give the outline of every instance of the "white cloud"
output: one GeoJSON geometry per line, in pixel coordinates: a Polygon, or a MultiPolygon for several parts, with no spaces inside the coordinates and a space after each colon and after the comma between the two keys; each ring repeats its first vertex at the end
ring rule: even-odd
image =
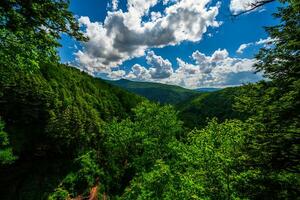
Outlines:
{"type": "Polygon", "coordinates": [[[247,48],[252,45],[254,44],[252,43],[249,43],[245,44],[241,44],[237,50],[236,53],[242,54],[246,48],[247,48]]]}
{"type": "Polygon", "coordinates": [[[172,65],[169,60],[165,59],[164,59],[160,56],[154,55],[156,54],[152,51],[148,51],[146,57],[147,63],[150,67],[147,69],[139,64],[135,64],[127,76],[127,78],[135,79],[148,80],[156,80],[169,78],[173,73],[173,69],[172,65]]]}
{"type": "Polygon", "coordinates": [[[254,43],[257,45],[264,45],[264,47],[272,46],[277,40],[273,38],[269,37],[265,39],[261,39],[258,41],[254,43]]]}
{"type": "MultiPolygon", "coordinates": [[[[226,49],[217,49],[210,57],[198,51],[194,52],[191,57],[192,61],[191,63],[186,62],[179,58],[177,58],[177,62],[178,68],[175,70],[171,69],[171,65],[168,60],[154,54],[155,62],[149,62],[150,69],[148,69],[139,65],[134,65],[131,72],[126,77],[126,78],[138,80],[159,82],[164,83],[178,85],[189,88],[210,87],[223,87],[237,85],[248,82],[255,82],[262,79],[261,74],[254,74],[253,64],[257,61],[255,59],[239,58],[231,58],[226,49]],[[167,71],[170,73],[166,76],[159,78],[152,76],[151,71],[152,66],[150,66],[156,62],[161,63],[154,66],[168,66],[167,71]]],[[[146,56],[154,56],[150,54],[146,56]]]]}
{"type": "Polygon", "coordinates": [[[234,14],[238,14],[244,11],[251,9],[255,3],[259,1],[260,0],[231,0],[230,5],[230,11],[234,14]]]}
{"type": "Polygon", "coordinates": [[[264,45],[263,46],[263,47],[268,48],[268,47],[272,47],[277,40],[269,37],[265,39],[259,39],[258,41],[249,43],[241,44],[237,50],[236,53],[242,54],[246,48],[248,48],[253,45],[256,46],[264,45]]]}
{"type": "Polygon", "coordinates": [[[116,70],[111,72],[108,74],[108,76],[109,78],[114,79],[119,79],[125,76],[126,72],[123,70],[116,70]]]}
{"type": "Polygon", "coordinates": [[[143,16],[149,12],[149,9],[157,4],[159,0],[127,0],[127,3],[128,13],[133,15],[140,16],[140,17],[143,16]]]}
{"type": "Polygon", "coordinates": [[[215,51],[212,55],[210,59],[210,62],[219,62],[224,60],[227,59],[229,54],[227,50],[225,49],[221,50],[219,49],[215,51]]]}
{"type": "Polygon", "coordinates": [[[150,16],[151,14],[151,20],[154,21],[155,21],[163,16],[162,15],[160,12],[151,12],[150,16]]]}
{"type": "Polygon", "coordinates": [[[110,10],[114,11],[118,10],[119,0],[112,0],[108,2],[107,5],[107,10],[110,10]]]}
{"type": "Polygon", "coordinates": [[[112,0],[112,8],[113,10],[117,10],[118,8],[118,2],[119,4],[118,0],[112,0]]]}
{"type": "Polygon", "coordinates": [[[170,77],[172,75],[173,71],[172,65],[169,60],[165,60],[160,56],[155,55],[153,51],[149,51],[151,52],[148,52],[146,57],[147,63],[147,64],[151,66],[149,70],[149,72],[152,78],[155,79],[161,79],[170,77]]]}
{"type": "Polygon", "coordinates": [[[198,51],[197,51],[192,54],[192,58],[195,64],[185,62],[177,58],[179,67],[170,79],[170,82],[186,87],[190,88],[207,87],[222,87],[234,85],[241,85],[244,81],[246,82],[254,80],[257,81],[257,75],[253,74],[254,69],[252,67],[255,62],[255,59],[245,59],[235,58],[229,57],[227,50],[218,49],[210,56],[208,56],[198,51]],[[238,77],[242,74],[247,74],[249,81],[238,77]]]}
{"type": "Polygon", "coordinates": [[[136,64],[132,66],[131,71],[128,73],[129,74],[124,77],[126,78],[136,80],[142,80],[140,81],[149,80],[151,79],[151,74],[150,76],[149,70],[142,66],[138,64],[136,64]]]}
{"type": "Polygon", "coordinates": [[[83,44],[84,49],[75,53],[78,63],[83,69],[88,70],[92,74],[100,71],[102,73],[109,73],[111,69],[120,65],[127,60],[145,55],[145,51],[150,48],[159,48],[171,45],[176,45],[184,41],[190,41],[194,42],[202,40],[202,35],[206,32],[208,27],[216,27],[220,25],[215,19],[218,14],[219,7],[219,3],[214,6],[207,7],[211,0],[183,0],[175,2],[171,1],[164,1],[168,3],[166,9],[160,14],[151,14],[153,17],[147,22],[142,21],[143,16],[149,15],[150,8],[157,4],[160,0],[128,0],[127,5],[127,13],[120,10],[109,11],[104,22],[91,22],[88,17],[81,17],[78,22],[85,27],[85,35],[89,37],[89,41],[83,44]]]}
{"type": "MultiPolygon", "coordinates": [[[[112,11],[108,11],[107,16],[103,22],[91,22],[88,17],[80,17],[79,22],[85,29],[84,34],[91,39],[87,42],[83,43],[83,48],[75,53],[77,62],[79,63],[80,68],[93,75],[101,74],[105,74],[112,79],[126,78],[135,80],[159,82],[178,85],[189,88],[206,87],[222,87],[232,85],[238,85],[244,82],[252,82],[261,79],[260,75],[254,74],[252,66],[256,61],[252,59],[230,57],[226,49],[218,49],[210,55],[206,55],[196,50],[191,56],[191,60],[187,61],[177,58],[177,66],[175,69],[169,60],[165,59],[148,49],[155,48],[160,48],[172,45],[177,45],[184,41],[199,42],[209,27],[218,27],[222,23],[216,21],[216,16],[218,15],[220,3],[212,5],[210,0],[164,0],[163,5],[167,8],[160,12],[151,12],[151,8],[162,0],[127,0],[127,11],[118,10],[118,0],[111,0],[112,11]],[[147,67],[137,64],[133,65],[129,73],[119,69],[118,68],[124,61],[141,56],[146,56],[147,67]],[[142,21],[147,18],[150,21],[142,21]]],[[[245,2],[253,2],[249,0],[242,1],[231,0],[230,8],[233,13],[242,11],[245,7],[245,2]]],[[[269,40],[261,40],[254,43],[242,44],[236,52],[241,53],[251,45],[256,45],[267,44],[269,40]]]]}

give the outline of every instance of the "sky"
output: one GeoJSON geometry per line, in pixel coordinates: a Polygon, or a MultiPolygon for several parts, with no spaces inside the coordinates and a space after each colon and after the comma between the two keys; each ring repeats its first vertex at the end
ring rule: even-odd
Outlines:
{"type": "Polygon", "coordinates": [[[70,64],[85,71],[91,75],[97,77],[116,80],[122,78],[137,81],[157,82],[181,86],[186,88],[219,87],[229,87],[257,81],[263,79],[263,73],[254,73],[255,56],[262,47],[271,48],[272,40],[262,27],[275,25],[279,22],[271,16],[275,12],[280,3],[271,3],[249,13],[233,18],[231,14],[237,14],[249,8],[255,0],[225,0],[221,1],[213,0],[87,0],[83,1],[71,0],[70,9],[76,17],[85,36],[90,40],[86,42],[78,42],[63,34],[60,42],[62,46],[58,50],[61,58],[61,62],[70,64]]]}

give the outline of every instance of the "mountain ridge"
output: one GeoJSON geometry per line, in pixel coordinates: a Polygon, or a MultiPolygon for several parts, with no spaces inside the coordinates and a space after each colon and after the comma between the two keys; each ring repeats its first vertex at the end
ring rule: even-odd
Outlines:
{"type": "Polygon", "coordinates": [[[142,96],[145,97],[150,100],[164,104],[176,104],[180,102],[184,101],[196,95],[201,93],[201,92],[184,88],[179,86],[160,83],[148,82],[141,82],[133,81],[125,79],[121,79],[113,81],[109,80],[105,80],[111,84],[122,88],[126,90],[142,96]]]}

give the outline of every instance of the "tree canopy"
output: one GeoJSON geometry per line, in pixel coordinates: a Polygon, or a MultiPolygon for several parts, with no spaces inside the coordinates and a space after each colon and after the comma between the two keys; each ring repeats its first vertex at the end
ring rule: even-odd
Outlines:
{"type": "Polygon", "coordinates": [[[1,67],[10,66],[15,66],[21,68],[30,68],[31,70],[39,67],[39,63],[44,62],[52,62],[55,60],[59,60],[56,53],[56,47],[59,46],[58,40],[61,36],[61,34],[67,34],[79,40],[84,40],[86,39],[80,31],[78,23],[72,13],[68,10],[69,0],[6,0],[0,1],[0,53],[1,59],[0,63],[1,67]]]}
{"type": "Polygon", "coordinates": [[[282,1],[283,5],[274,16],[280,19],[280,24],[266,29],[272,40],[272,44],[267,48],[262,48],[257,56],[256,70],[264,73],[266,80],[238,88],[231,88],[208,94],[203,94],[181,104],[177,107],[155,103],[111,85],[105,81],[91,76],[67,65],[59,64],[55,48],[59,45],[57,41],[63,32],[84,41],[75,18],[68,10],[68,1],[58,0],[5,0],[0,2],[0,57],[0,104],[0,199],[44,199],[55,200],[78,199],[236,199],[298,199],[300,193],[299,154],[300,113],[299,46],[299,17],[300,3],[295,0],[282,1]]]}

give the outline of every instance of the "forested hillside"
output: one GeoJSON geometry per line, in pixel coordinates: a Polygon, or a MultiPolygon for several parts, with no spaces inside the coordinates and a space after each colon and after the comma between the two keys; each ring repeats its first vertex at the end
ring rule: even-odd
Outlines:
{"type": "Polygon", "coordinates": [[[180,113],[179,114],[180,118],[184,121],[185,125],[191,128],[197,127],[201,128],[207,125],[208,121],[209,121],[213,118],[218,118],[222,123],[227,119],[246,119],[246,115],[234,109],[235,98],[242,94],[242,87],[234,87],[232,88],[228,88],[221,90],[212,92],[208,92],[202,93],[194,97],[180,103],[176,106],[180,113]]]}
{"type": "Polygon", "coordinates": [[[211,200],[236,199],[250,200],[263,199],[299,199],[300,193],[300,100],[300,76],[299,72],[300,54],[300,5],[298,1],[285,0],[274,16],[280,20],[276,26],[267,27],[266,31],[273,40],[272,47],[262,48],[256,56],[257,61],[253,67],[268,79],[256,83],[248,84],[242,87],[230,88],[215,92],[202,94],[178,104],[179,107],[152,102],[71,67],[60,63],[56,50],[61,34],[66,34],[80,41],[89,40],[81,32],[77,20],[68,9],[69,1],[40,0],[8,0],[0,2],[0,144],[0,199],[7,200],[13,199],[28,200],[38,199],[59,200],[88,200],[107,199],[130,200],[136,199],[147,200],[174,199],[178,200],[203,199],[211,200]]]}
{"type": "Polygon", "coordinates": [[[123,79],[115,81],[109,81],[109,83],[113,84],[132,92],[145,97],[150,100],[164,104],[176,104],[180,102],[184,101],[200,93],[192,90],[187,89],[177,86],[163,84],[159,83],[141,82],[131,81],[123,79]]]}
{"type": "MultiPolygon", "coordinates": [[[[137,105],[143,98],[137,96],[124,91],[101,80],[93,78],[85,73],[65,65],[53,64],[40,65],[40,69],[29,73],[23,70],[10,68],[0,68],[1,80],[0,85],[1,93],[0,112],[2,117],[5,121],[5,131],[9,133],[11,146],[13,146],[14,154],[19,158],[15,167],[9,167],[1,172],[1,177],[5,177],[0,183],[2,193],[6,193],[8,199],[16,198],[16,189],[20,191],[20,195],[26,198],[38,199],[39,193],[27,196],[26,192],[34,193],[34,189],[41,191],[47,187],[50,183],[38,185],[37,179],[48,178],[44,173],[50,168],[71,160],[76,153],[95,145],[95,140],[101,140],[102,135],[101,131],[105,122],[109,122],[114,119],[118,120],[131,116],[131,109],[137,105]],[[42,174],[35,174],[29,166],[33,167],[38,166],[42,174]],[[52,161],[54,155],[58,159],[52,164],[46,165],[47,160],[52,161]],[[8,173],[15,176],[4,176],[8,173]],[[26,174],[33,177],[29,180],[26,174]],[[23,170],[20,166],[26,166],[23,170]]],[[[61,173],[59,169],[57,172],[61,173]]]]}

